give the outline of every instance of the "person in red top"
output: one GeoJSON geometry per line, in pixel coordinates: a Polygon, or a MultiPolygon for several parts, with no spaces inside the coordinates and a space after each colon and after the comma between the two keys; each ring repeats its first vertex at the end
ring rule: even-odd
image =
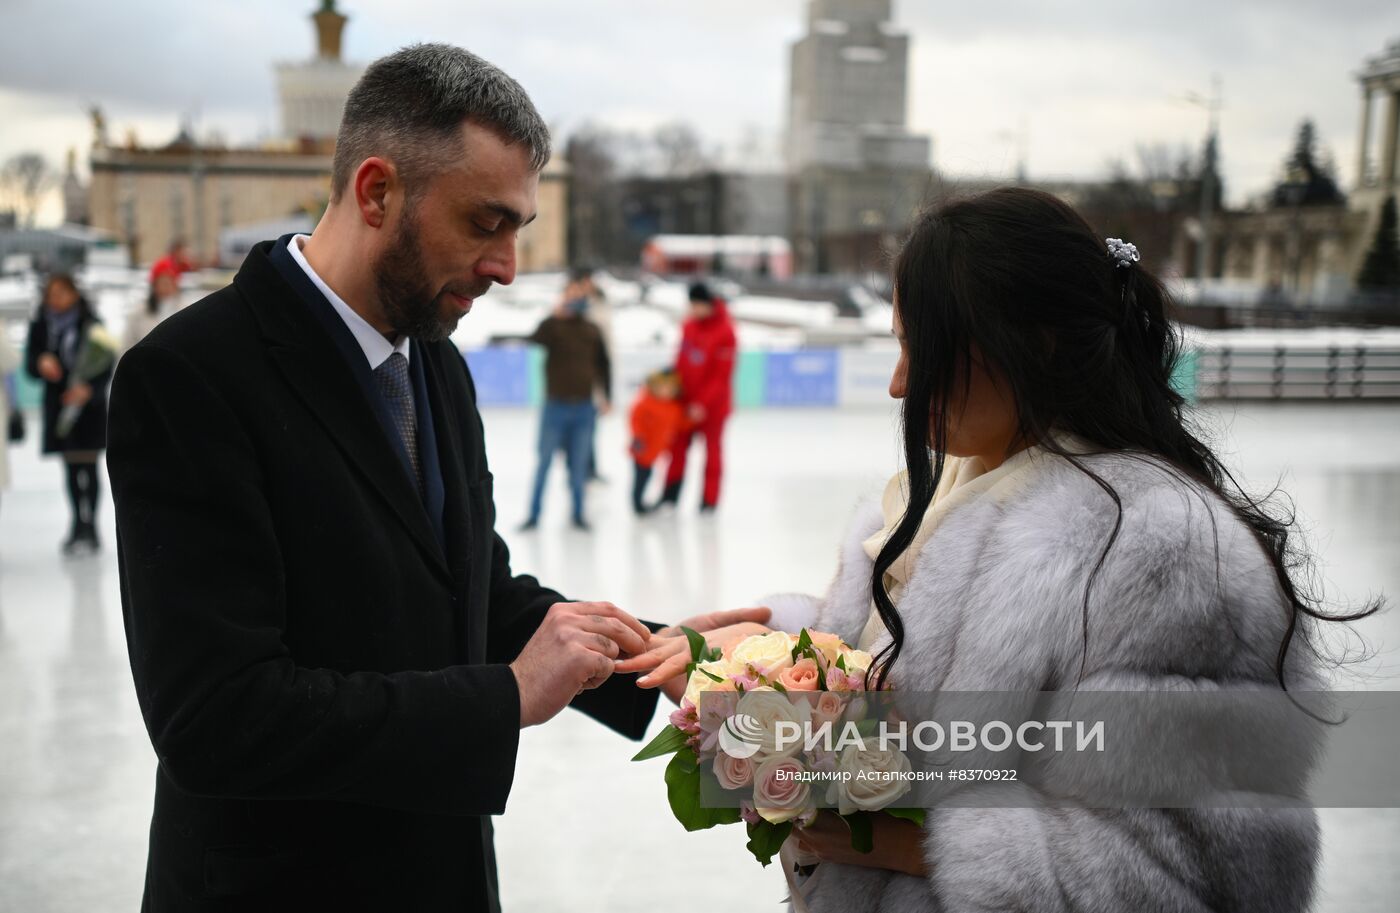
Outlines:
{"type": "Polygon", "coordinates": [[[154,286],[157,279],[163,275],[167,275],[174,279],[177,285],[183,273],[193,270],[194,266],[189,256],[189,248],[184,240],[177,238],[171,242],[167,254],[156,260],[151,269],[149,277],[150,284],[154,286]]]}
{"type": "Polygon", "coordinates": [[[654,465],[661,455],[670,451],[675,439],[686,426],[685,412],[679,401],[679,381],[674,370],[662,370],[649,375],[632,408],[630,415],[630,426],[633,438],[629,449],[634,461],[634,482],[632,496],[634,511],[638,516],[649,512],[643,501],[644,492],[653,472],[654,465]]]}
{"type": "Polygon", "coordinates": [[[700,433],[705,438],[706,456],[701,512],[711,512],[718,504],[722,471],[722,438],[725,423],[732,409],[732,386],[737,346],[735,330],[724,301],[714,296],[705,283],[697,282],[689,288],[690,314],[685,323],[676,367],[681,383],[681,400],[691,424],[690,428],[678,435],[672,448],[664,494],[658,505],[677,504],[686,465],[687,454],[695,434],[700,433]]]}

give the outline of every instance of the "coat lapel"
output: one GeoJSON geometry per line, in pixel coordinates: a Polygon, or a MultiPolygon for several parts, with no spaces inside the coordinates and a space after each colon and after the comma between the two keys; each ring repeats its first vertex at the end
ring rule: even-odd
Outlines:
{"type": "Polygon", "coordinates": [[[381,496],[438,572],[450,583],[453,576],[419,497],[344,356],[304,302],[268,259],[267,250],[261,245],[252,252],[236,279],[268,342],[269,355],[290,386],[369,485],[381,496]]]}
{"type": "Polygon", "coordinates": [[[416,349],[424,355],[423,362],[429,402],[434,419],[438,460],[443,487],[443,517],[444,535],[451,568],[465,592],[469,585],[470,555],[473,518],[471,512],[466,465],[467,455],[462,438],[463,423],[447,375],[452,366],[443,363],[445,357],[461,357],[449,347],[422,345],[416,349]]]}

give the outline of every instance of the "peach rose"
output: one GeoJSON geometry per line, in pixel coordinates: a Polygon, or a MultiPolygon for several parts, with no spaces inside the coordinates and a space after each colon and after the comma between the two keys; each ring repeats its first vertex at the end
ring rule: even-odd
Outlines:
{"type": "Polygon", "coordinates": [[[815,700],[812,715],[812,724],[814,729],[829,721],[834,727],[841,717],[846,708],[845,700],[836,692],[827,691],[820,694],[815,700]]]}
{"type": "Polygon", "coordinates": [[[792,666],[781,671],[778,675],[778,680],[788,692],[809,692],[818,690],[819,684],[819,671],[816,662],[809,658],[803,658],[792,666]]]}
{"type": "Polygon", "coordinates": [[[808,634],[810,641],[825,661],[824,668],[833,665],[845,646],[839,637],[833,634],[825,632],[814,632],[809,629],[808,634]]]}

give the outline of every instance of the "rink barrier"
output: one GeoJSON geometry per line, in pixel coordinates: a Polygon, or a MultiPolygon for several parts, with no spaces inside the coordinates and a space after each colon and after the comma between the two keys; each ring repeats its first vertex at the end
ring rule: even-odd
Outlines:
{"type": "MultiPolygon", "coordinates": [[[[1400,399],[1400,347],[1388,344],[1307,345],[1232,347],[1214,341],[1184,350],[1173,374],[1173,384],[1188,401],[1255,399],[1400,399]]],[[[737,408],[820,408],[889,405],[888,385],[898,356],[895,351],[854,348],[814,348],[790,350],[740,350],[736,361],[734,395],[737,408]]],[[[482,407],[538,407],[544,400],[544,351],[534,346],[502,345],[469,349],[462,352],[471,370],[482,407]]],[[[615,353],[613,363],[614,403],[629,405],[647,374],[671,364],[672,352],[660,350],[625,350],[615,353]]],[[[43,385],[21,369],[13,374],[19,407],[32,411],[41,405],[43,385]]]]}
{"type": "MultiPolygon", "coordinates": [[[[736,359],[734,397],[737,408],[822,408],[890,405],[889,384],[898,357],[897,352],[846,348],[809,348],[789,350],[741,350],[736,359]]],[[[476,385],[478,403],[484,407],[539,407],[544,399],[543,351],[533,346],[491,346],[463,351],[476,385]]],[[[648,373],[671,365],[671,352],[659,350],[623,350],[613,354],[613,403],[629,405],[648,373]]],[[[1195,398],[1197,361],[1195,352],[1185,352],[1172,379],[1178,390],[1191,401],[1195,398]]]]}

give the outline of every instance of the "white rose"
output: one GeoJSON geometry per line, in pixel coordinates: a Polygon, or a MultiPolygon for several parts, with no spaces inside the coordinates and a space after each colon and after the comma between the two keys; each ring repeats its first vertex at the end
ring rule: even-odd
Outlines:
{"type": "Polygon", "coordinates": [[[707,672],[725,681],[731,677],[742,673],[744,668],[731,660],[722,659],[713,661],[699,663],[689,678],[683,699],[698,707],[700,693],[723,686],[723,681],[716,681],[704,673],[707,672]]]}
{"type": "Polygon", "coordinates": [[[772,632],[764,635],[755,635],[745,639],[735,646],[731,654],[732,661],[745,665],[752,665],[761,674],[770,678],[793,665],[791,653],[794,642],[790,635],[784,632],[772,632]]]}
{"type": "Polygon", "coordinates": [[[844,815],[859,811],[877,811],[889,806],[911,789],[910,781],[897,774],[908,774],[912,769],[909,760],[903,752],[893,749],[879,749],[872,740],[866,748],[848,747],[842,752],[837,764],[838,771],[849,774],[849,778],[835,780],[828,791],[827,802],[836,805],[839,813],[844,815]]]}
{"type": "Polygon", "coordinates": [[[873,662],[873,656],[867,651],[852,649],[842,654],[844,659],[843,664],[847,672],[853,674],[859,673],[863,674],[868,671],[873,662]]]}
{"type": "Polygon", "coordinates": [[[770,759],[792,757],[801,750],[811,717],[811,707],[805,698],[791,699],[785,694],[769,689],[747,692],[740,698],[735,711],[736,715],[748,715],[756,721],[761,735],[758,749],[753,758],[757,765],[770,759]],[[782,748],[777,748],[779,722],[793,723],[798,727],[798,738],[788,740],[782,748]]]}

